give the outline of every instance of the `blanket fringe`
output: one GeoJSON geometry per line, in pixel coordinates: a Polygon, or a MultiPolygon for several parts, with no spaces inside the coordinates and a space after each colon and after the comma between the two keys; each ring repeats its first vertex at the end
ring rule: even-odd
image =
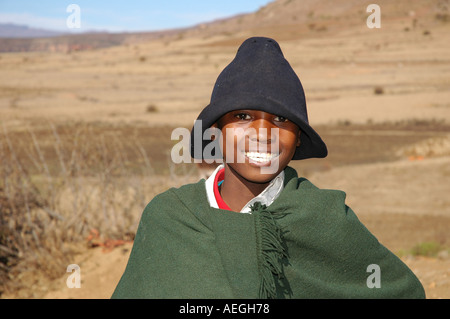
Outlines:
{"type": "Polygon", "coordinates": [[[273,299],[277,297],[276,281],[284,278],[282,259],[288,256],[283,245],[282,236],[282,230],[277,223],[276,219],[281,217],[286,214],[268,211],[266,206],[258,202],[257,201],[251,208],[259,223],[260,235],[260,265],[261,279],[259,293],[259,298],[269,299],[273,299]]]}

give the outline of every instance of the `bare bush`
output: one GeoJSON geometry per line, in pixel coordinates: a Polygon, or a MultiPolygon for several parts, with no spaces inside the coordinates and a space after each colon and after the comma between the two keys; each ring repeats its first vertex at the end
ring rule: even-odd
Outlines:
{"type": "Polygon", "coordinates": [[[131,139],[118,133],[108,131],[102,132],[89,125],[81,125],[68,135],[51,125],[44,131],[8,132],[4,126],[0,137],[0,287],[9,291],[23,287],[33,277],[31,284],[39,285],[41,280],[55,278],[63,275],[67,266],[83,244],[90,231],[94,228],[104,239],[132,239],[143,208],[153,196],[167,187],[166,180],[157,178],[146,152],[139,139],[131,139]],[[35,272],[34,276],[26,275],[35,272]]]}

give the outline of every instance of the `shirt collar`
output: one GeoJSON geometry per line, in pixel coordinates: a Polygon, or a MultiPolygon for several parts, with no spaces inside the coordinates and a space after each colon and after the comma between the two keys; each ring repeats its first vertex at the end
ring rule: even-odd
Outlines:
{"type": "MultiPolygon", "coordinates": [[[[264,205],[269,206],[280,194],[284,187],[284,181],[285,175],[283,170],[279,175],[277,175],[261,193],[252,199],[242,208],[240,212],[245,213],[251,213],[251,207],[254,203],[259,202],[264,205]]],[[[214,191],[215,185],[216,175],[224,168],[224,164],[220,164],[211,175],[205,182],[206,192],[209,203],[211,207],[216,208],[226,209],[227,206],[222,205],[225,204],[218,193],[219,197],[217,197],[214,191]],[[220,204],[222,200],[222,204],[218,205],[220,204]]]]}

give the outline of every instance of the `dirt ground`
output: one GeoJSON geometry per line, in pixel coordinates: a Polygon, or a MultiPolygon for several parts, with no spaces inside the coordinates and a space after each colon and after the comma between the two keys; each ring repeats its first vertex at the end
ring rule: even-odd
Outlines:
{"type": "MultiPolygon", "coordinates": [[[[309,121],[325,140],[329,149],[329,157],[319,160],[313,159],[292,163],[299,173],[321,188],[341,189],[347,193],[347,203],[372,233],[388,248],[401,257],[420,279],[429,298],[450,298],[450,59],[450,35],[448,22],[442,21],[429,6],[439,1],[417,1],[423,6],[416,8],[409,1],[382,1],[383,22],[381,29],[367,29],[365,8],[338,17],[303,8],[294,17],[289,6],[319,3],[328,8],[327,1],[278,2],[249,17],[263,22],[266,17],[283,22],[282,14],[289,15],[289,24],[269,27],[239,24],[247,18],[233,19],[234,27],[224,22],[175,36],[103,49],[74,52],[24,52],[0,54],[0,129],[12,136],[36,131],[36,136],[53,138],[49,123],[71,136],[77,128],[86,124],[119,134],[129,141],[139,137],[160,179],[169,178],[168,152],[173,144],[169,134],[176,127],[190,128],[197,115],[208,102],[215,80],[222,69],[232,60],[241,41],[249,36],[262,35],[277,38],[286,57],[301,79],[307,97],[309,121]],[[413,251],[432,242],[436,251],[413,251]]],[[[2,298],[109,298],[125,267],[132,243],[128,243],[106,251],[102,247],[86,248],[71,261],[81,267],[81,289],[68,289],[66,268],[61,269],[59,279],[14,294],[3,294],[2,298]]],[[[48,161],[58,160],[49,156],[48,161]]]]}

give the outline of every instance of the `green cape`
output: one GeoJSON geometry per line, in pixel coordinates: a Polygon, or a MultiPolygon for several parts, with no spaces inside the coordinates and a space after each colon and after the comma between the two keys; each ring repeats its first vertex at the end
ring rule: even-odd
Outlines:
{"type": "Polygon", "coordinates": [[[285,171],[285,187],[278,198],[269,206],[254,204],[252,214],[237,213],[210,207],[206,196],[204,180],[177,188],[172,188],[154,198],[144,210],[126,269],[112,297],[117,298],[424,298],[425,294],[421,283],[405,264],[385,247],[363,226],[354,213],[345,203],[345,193],[341,191],[319,189],[306,179],[298,177],[294,169],[287,167],[285,171]]]}

